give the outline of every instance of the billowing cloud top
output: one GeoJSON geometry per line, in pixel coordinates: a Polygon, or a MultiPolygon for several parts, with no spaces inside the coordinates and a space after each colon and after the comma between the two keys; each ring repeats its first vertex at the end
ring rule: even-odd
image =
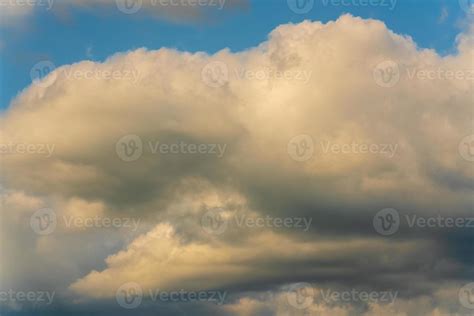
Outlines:
{"type": "MultiPolygon", "coordinates": [[[[473,48],[470,30],[458,37],[458,53],[444,57],[431,50],[421,49],[408,37],[392,33],[382,22],[344,15],[332,23],[308,22],[278,26],[267,41],[257,47],[235,54],[226,49],[212,55],[162,49],[155,51],[140,49],[112,56],[103,63],[83,62],[61,67],[20,93],[2,119],[1,144],[11,144],[9,154],[2,157],[6,202],[5,222],[20,225],[41,207],[53,208],[58,219],[74,214],[81,216],[131,217],[142,222],[135,231],[121,230],[85,249],[90,230],[71,230],[61,219],[52,235],[15,238],[31,229],[6,229],[2,234],[9,252],[31,249],[31,253],[22,255],[62,277],[53,281],[35,276],[34,283],[64,289],[64,300],[112,299],[122,284],[135,281],[145,291],[157,288],[168,290],[217,290],[233,292],[234,301],[219,308],[220,313],[251,315],[271,311],[276,314],[300,312],[279,304],[286,285],[303,281],[322,289],[358,288],[381,291],[396,290],[401,300],[395,305],[336,306],[314,301],[311,310],[339,315],[408,315],[461,313],[463,307],[456,305],[456,288],[472,276],[472,230],[414,229],[405,223],[393,236],[383,236],[374,229],[373,215],[385,207],[397,210],[401,219],[416,216],[470,217],[473,203],[474,171],[463,139],[472,132],[472,110],[473,48]],[[301,227],[282,227],[275,223],[255,230],[239,225],[239,217],[301,220],[301,227]],[[217,235],[202,229],[202,217],[215,207],[228,222],[228,227],[217,235]],[[44,145],[45,153],[23,154],[16,144],[44,145]],[[258,296],[268,290],[275,291],[270,304],[268,296],[258,296]]],[[[27,284],[32,281],[29,264],[16,265],[5,260],[6,284],[27,284]]]]}

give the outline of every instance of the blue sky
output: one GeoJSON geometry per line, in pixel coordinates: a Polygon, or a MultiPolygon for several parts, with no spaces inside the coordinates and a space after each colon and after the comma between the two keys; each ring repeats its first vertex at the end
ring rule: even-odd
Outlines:
{"type": "Polygon", "coordinates": [[[456,35],[460,33],[464,13],[456,0],[399,0],[393,10],[383,6],[369,7],[324,5],[323,0],[316,0],[313,9],[305,14],[296,14],[289,9],[287,1],[251,0],[246,7],[217,17],[211,23],[179,22],[171,22],[153,17],[139,18],[133,15],[126,15],[117,10],[113,13],[93,12],[77,9],[70,9],[66,17],[57,15],[43,9],[37,9],[33,15],[15,25],[1,26],[2,46],[0,50],[1,70],[1,81],[0,100],[1,108],[6,108],[12,99],[31,82],[30,69],[40,60],[49,59],[57,66],[88,59],[100,61],[115,53],[143,47],[154,49],[169,47],[185,51],[203,51],[212,53],[224,48],[230,48],[233,52],[255,46],[266,39],[268,33],[278,25],[286,23],[297,23],[307,19],[324,21],[333,20],[345,12],[358,16],[382,20],[395,32],[411,36],[421,48],[434,48],[442,55],[453,53],[456,35]]]}

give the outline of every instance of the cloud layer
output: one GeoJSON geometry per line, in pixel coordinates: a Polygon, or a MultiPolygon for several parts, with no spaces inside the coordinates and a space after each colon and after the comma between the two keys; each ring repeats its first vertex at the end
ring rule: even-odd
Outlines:
{"type": "Polygon", "coordinates": [[[351,302],[345,305],[318,303],[309,308],[316,312],[330,311],[331,315],[404,315],[462,313],[463,307],[456,303],[455,289],[472,279],[474,258],[472,252],[473,228],[411,227],[405,222],[393,236],[379,235],[373,225],[374,214],[385,208],[395,208],[403,219],[407,216],[470,217],[473,203],[474,171],[462,139],[472,133],[472,72],[473,48],[470,30],[458,37],[458,54],[442,57],[431,50],[421,49],[408,37],[392,33],[382,22],[345,16],[327,24],[308,22],[278,26],[260,46],[236,54],[225,49],[211,56],[164,49],[153,51],[142,49],[114,55],[103,63],[83,62],[59,68],[18,95],[1,120],[1,144],[11,144],[2,158],[6,225],[23,229],[5,229],[2,248],[20,257],[19,249],[30,249],[31,253],[20,255],[28,262],[34,261],[61,276],[53,282],[34,275],[34,269],[28,263],[18,266],[7,260],[3,269],[6,284],[32,284],[61,289],[64,299],[106,300],[113,298],[121,284],[132,281],[147,289],[180,290],[214,289],[232,292],[231,301],[218,311],[237,315],[280,314],[301,312],[280,302],[288,285],[303,281],[325,289],[397,290],[399,300],[395,306],[351,302]],[[61,221],[53,235],[38,236],[22,225],[41,207],[52,207],[58,216],[138,218],[142,221],[137,231],[120,229],[108,234],[96,229],[71,229],[61,221]],[[248,218],[312,219],[308,229],[271,223],[259,228],[232,220],[244,215],[248,218]],[[204,230],[202,220],[212,208],[232,224],[219,234],[204,230]],[[380,66],[388,63],[399,75],[396,81],[380,66]],[[50,155],[40,154],[39,146],[54,148],[50,155]],[[29,154],[17,144],[36,146],[29,154]],[[272,301],[262,296],[267,290],[273,293],[272,301]],[[108,240],[97,244],[97,237],[106,235],[108,240]],[[88,239],[96,244],[83,248],[88,239]],[[444,284],[451,292],[443,293],[444,284]]]}

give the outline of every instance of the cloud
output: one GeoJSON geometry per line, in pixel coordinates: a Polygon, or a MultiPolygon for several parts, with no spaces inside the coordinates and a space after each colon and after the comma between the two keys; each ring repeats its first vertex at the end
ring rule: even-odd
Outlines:
{"type": "Polygon", "coordinates": [[[188,23],[204,22],[210,19],[214,19],[219,12],[221,14],[227,11],[244,10],[249,6],[248,0],[203,0],[199,1],[189,0],[137,0],[133,1],[117,0],[66,0],[61,2],[52,0],[39,0],[30,2],[12,1],[5,1],[1,4],[0,25],[7,26],[14,26],[22,23],[35,12],[44,12],[53,13],[65,17],[70,10],[76,9],[94,11],[98,13],[105,12],[112,12],[132,16],[136,14],[146,14],[173,22],[188,23]]]}
{"type": "MultiPolygon", "coordinates": [[[[373,227],[374,214],[385,208],[396,208],[401,215],[469,217],[472,213],[474,173],[464,138],[472,133],[472,32],[458,36],[458,54],[442,57],[432,50],[421,49],[408,37],[392,33],[383,23],[345,15],[326,24],[308,21],[278,26],[260,46],[236,54],[225,49],[213,55],[162,49],[154,51],[143,49],[117,54],[102,63],[86,61],[61,67],[22,91],[1,118],[0,143],[4,144],[2,181],[12,202],[28,209],[18,213],[16,205],[6,209],[6,221],[23,228],[4,231],[8,251],[30,250],[21,266],[6,258],[6,270],[15,272],[9,283],[58,285],[68,295],[102,300],[112,298],[118,285],[132,280],[145,288],[194,289],[200,287],[230,290],[235,296],[250,289],[273,292],[293,282],[312,282],[332,288],[398,289],[402,300],[408,301],[396,313],[414,315],[413,301],[425,297],[437,299],[443,283],[453,287],[472,278],[472,230],[402,226],[393,236],[380,236],[373,227]],[[143,219],[137,232],[120,230],[113,233],[60,227],[50,236],[37,236],[23,225],[39,206],[53,208],[57,215],[128,217],[143,219]],[[200,221],[207,210],[217,207],[232,218],[240,215],[279,218],[312,218],[312,223],[307,231],[292,227],[266,226],[262,228],[231,226],[218,237],[203,231],[200,221]],[[54,281],[31,275],[33,262],[60,272],[54,281]],[[53,148],[50,155],[42,154],[41,148],[53,148]],[[388,71],[398,71],[398,76],[388,78],[388,71]],[[89,249],[82,246],[88,241],[95,241],[89,249]]],[[[228,311],[273,310],[271,306],[248,298],[229,307],[228,311]]],[[[349,309],[362,316],[367,310],[367,306],[320,307],[342,315],[349,309]]],[[[446,311],[429,305],[434,314],[446,311]]]]}

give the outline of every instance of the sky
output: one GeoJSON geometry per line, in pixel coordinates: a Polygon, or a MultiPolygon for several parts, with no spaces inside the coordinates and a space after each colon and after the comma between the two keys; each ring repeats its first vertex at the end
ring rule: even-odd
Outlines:
{"type": "Polygon", "coordinates": [[[164,47],[193,52],[201,51],[211,53],[227,48],[235,52],[241,51],[255,46],[266,39],[271,30],[282,23],[298,23],[307,19],[326,22],[335,19],[343,13],[350,13],[359,17],[380,19],[394,32],[411,36],[420,47],[435,49],[439,54],[446,55],[456,51],[455,39],[462,28],[465,11],[461,10],[457,0],[429,0],[382,1],[376,6],[358,5],[328,5],[322,0],[316,0],[311,9],[306,13],[299,14],[292,11],[286,1],[259,0],[261,1],[243,1],[230,12],[213,16],[207,20],[196,21],[192,19],[165,20],[139,12],[131,15],[122,13],[116,8],[94,9],[75,6],[65,9],[55,9],[54,1],[51,10],[46,0],[34,8],[34,14],[29,13],[19,17],[13,22],[6,18],[0,29],[2,37],[0,53],[3,75],[0,103],[3,109],[7,108],[12,99],[31,83],[30,70],[38,61],[49,60],[56,66],[74,63],[83,60],[103,61],[108,57],[118,52],[124,52],[138,48],[157,49],[164,47]]]}
{"type": "Polygon", "coordinates": [[[404,1],[372,0],[180,0],[81,0],[30,2],[0,0],[0,90],[1,98],[0,129],[0,315],[182,315],[267,316],[307,315],[364,316],[465,316],[474,314],[474,7],[469,0],[404,1]]]}

